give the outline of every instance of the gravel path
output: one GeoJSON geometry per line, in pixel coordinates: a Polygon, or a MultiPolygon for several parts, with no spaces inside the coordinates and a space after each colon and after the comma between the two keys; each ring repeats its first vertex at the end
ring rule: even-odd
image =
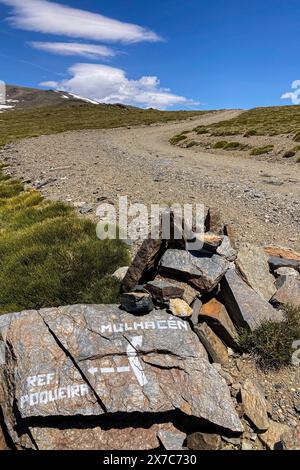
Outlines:
{"type": "Polygon", "coordinates": [[[299,225],[300,221],[300,166],[287,162],[265,162],[260,159],[239,157],[229,152],[226,156],[209,153],[195,148],[185,149],[171,146],[168,141],[176,134],[201,124],[208,124],[237,116],[242,111],[224,111],[205,115],[189,121],[119,129],[79,131],[28,139],[9,145],[0,154],[0,158],[9,162],[9,172],[26,181],[32,186],[45,183],[41,190],[46,197],[70,202],[79,207],[84,201],[97,208],[97,201],[104,199],[116,203],[118,195],[128,195],[130,201],[143,203],[182,202],[190,203],[203,202],[207,206],[219,207],[226,222],[232,222],[239,240],[249,240],[260,244],[277,243],[300,249],[299,225]]]}

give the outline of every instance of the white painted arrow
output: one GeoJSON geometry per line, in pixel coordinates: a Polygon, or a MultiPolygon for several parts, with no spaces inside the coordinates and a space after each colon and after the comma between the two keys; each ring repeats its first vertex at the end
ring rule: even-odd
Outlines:
{"type": "Polygon", "coordinates": [[[148,381],[143,371],[142,366],[137,356],[137,352],[136,347],[138,346],[142,346],[143,338],[142,336],[135,336],[137,337],[133,337],[127,347],[127,354],[129,362],[134,373],[138,381],[140,386],[145,386],[148,382],[148,381]]]}

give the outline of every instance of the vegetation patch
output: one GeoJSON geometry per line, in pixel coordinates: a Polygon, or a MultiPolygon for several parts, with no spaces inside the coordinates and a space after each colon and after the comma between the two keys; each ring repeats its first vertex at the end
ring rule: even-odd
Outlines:
{"type": "Polygon", "coordinates": [[[200,145],[200,143],[193,140],[189,142],[188,142],[186,146],[186,148],[189,148],[200,145]]]}
{"type": "Polygon", "coordinates": [[[274,149],[274,145],[266,145],[268,146],[253,148],[251,152],[251,155],[257,156],[269,153],[274,149]]]}
{"type": "Polygon", "coordinates": [[[232,150],[240,150],[240,151],[244,150],[249,149],[249,146],[245,144],[238,142],[219,141],[215,143],[212,148],[215,149],[232,150]]]}
{"type": "Polygon", "coordinates": [[[88,220],[78,218],[72,208],[60,202],[46,201],[38,191],[25,191],[22,184],[4,174],[1,167],[0,172],[0,314],[23,310],[81,303],[116,303],[119,297],[119,283],[110,276],[116,269],[129,263],[129,254],[126,245],[119,240],[108,240],[102,241],[97,239],[95,224],[88,220]]]}
{"type": "Polygon", "coordinates": [[[176,120],[184,120],[206,114],[209,111],[161,111],[153,109],[143,110],[143,109],[120,105],[116,105],[69,104],[64,104],[26,110],[17,110],[1,114],[0,123],[0,147],[15,140],[30,137],[34,137],[59,133],[67,131],[90,129],[102,129],[126,126],[168,122],[176,120]]]}
{"type": "Polygon", "coordinates": [[[294,341],[299,340],[300,336],[300,308],[288,306],[285,309],[285,320],[279,323],[269,321],[265,323],[259,328],[252,332],[244,329],[241,333],[240,344],[243,350],[254,355],[259,365],[262,369],[278,369],[290,365],[293,352],[292,346],[294,341]]]}
{"type": "Polygon", "coordinates": [[[214,136],[222,136],[241,135],[249,137],[255,135],[270,135],[291,134],[295,136],[295,141],[300,142],[300,106],[281,106],[277,107],[273,107],[255,108],[245,112],[233,119],[205,126],[207,130],[214,136]]]}
{"type": "Polygon", "coordinates": [[[169,140],[170,144],[172,145],[176,145],[184,140],[188,139],[186,138],[188,137],[184,134],[179,134],[175,136],[169,140]]]}

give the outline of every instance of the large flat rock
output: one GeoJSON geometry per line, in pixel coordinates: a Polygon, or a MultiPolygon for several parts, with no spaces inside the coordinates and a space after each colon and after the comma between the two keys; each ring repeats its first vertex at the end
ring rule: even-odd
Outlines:
{"type": "Polygon", "coordinates": [[[225,305],[228,312],[237,327],[248,328],[254,330],[267,321],[283,321],[283,314],[274,308],[256,292],[244,282],[234,269],[227,270],[227,272],[222,281],[221,287],[225,305]]]}
{"type": "Polygon", "coordinates": [[[198,289],[202,294],[210,291],[218,284],[229,267],[228,261],[220,256],[216,255],[207,255],[200,252],[191,252],[183,250],[169,249],[164,254],[160,262],[160,271],[164,274],[176,275],[180,279],[188,282],[198,289]]]}
{"type": "MultiPolygon", "coordinates": [[[[151,416],[152,422],[147,429],[156,424],[167,424],[178,413],[187,418],[209,423],[225,430],[238,433],[243,430],[233,404],[226,383],[209,363],[197,336],[186,321],[175,317],[162,310],[158,310],[142,317],[136,317],[119,309],[117,305],[95,306],[75,306],[27,312],[0,317],[0,334],[3,339],[0,358],[0,370],[1,380],[0,399],[7,429],[13,441],[21,448],[72,448],[73,428],[80,428],[89,448],[106,448],[114,441],[113,430],[119,436],[125,420],[132,435],[139,416],[140,428],[144,428],[142,416],[151,416]],[[96,424],[88,424],[96,418],[96,424]],[[165,422],[161,418],[166,414],[165,422]],[[58,432],[63,427],[64,433],[58,432]]],[[[132,443],[137,442],[138,436],[134,436],[132,443]]],[[[156,439],[150,432],[152,441],[156,439]]]]}
{"type": "Polygon", "coordinates": [[[276,291],[275,284],[274,286],[275,279],[270,273],[269,269],[268,256],[264,253],[264,248],[249,244],[245,244],[240,247],[237,259],[236,264],[243,277],[250,286],[251,287],[266,300],[269,301],[276,291]]]}

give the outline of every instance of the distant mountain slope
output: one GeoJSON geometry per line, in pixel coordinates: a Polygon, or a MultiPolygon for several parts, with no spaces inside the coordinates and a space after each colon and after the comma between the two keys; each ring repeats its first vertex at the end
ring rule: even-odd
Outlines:
{"type": "Polygon", "coordinates": [[[73,104],[81,104],[85,103],[98,105],[97,102],[64,92],[62,92],[51,90],[45,90],[23,87],[11,85],[7,85],[6,89],[7,97],[6,107],[2,107],[1,111],[5,111],[23,109],[29,109],[50,106],[55,106],[68,103],[73,104]]]}

